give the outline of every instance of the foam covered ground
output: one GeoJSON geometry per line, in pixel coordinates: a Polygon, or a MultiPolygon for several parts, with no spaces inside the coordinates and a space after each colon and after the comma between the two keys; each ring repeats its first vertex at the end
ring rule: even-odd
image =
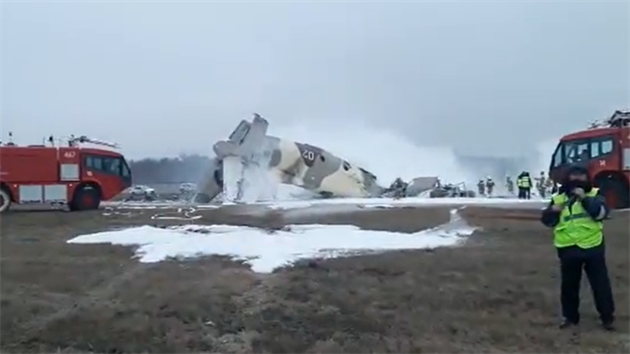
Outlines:
{"type": "Polygon", "coordinates": [[[331,212],[340,211],[342,207],[370,208],[394,208],[463,205],[481,205],[490,207],[522,209],[530,209],[543,208],[545,200],[534,199],[530,200],[522,200],[514,198],[433,198],[411,197],[398,199],[386,198],[346,198],[324,199],[287,199],[244,204],[191,204],[183,202],[106,202],[102,204],[107,208],[126,209],[169,209],[178,208],[213,209],[227,207],[257,209],[261,208],[266,209],[285,210],[292,209],[327,210],[331,212]]]}
{"type": "Polygon", "coordinates": [[[465,223],[452,209],[450,221],[438,227],[411,233],[404,233],[380,230],[365,230],[353,225],[324,225],[320,224],[302,225],[289,225],[279,230],[270,231],[265,229],[234,225],[189,225],[158,228],[147,225],[120,230],[108,231],[79,236],[68,241],[68,243],[83,244],[109,243],[114,245],[137,246],[136,253],[141,262],[154,263],[171,257],[180,258],[195,258],[207,255],[229,256],[249,263],[254,271],[268,273],[279,267],[289,264],[301,259],[322,258],[331,258],[361,254],[371,254],[386,251],[406,249],[423,249],[454,245],[464,237],[473,234],[474,228],[465,223]]]}

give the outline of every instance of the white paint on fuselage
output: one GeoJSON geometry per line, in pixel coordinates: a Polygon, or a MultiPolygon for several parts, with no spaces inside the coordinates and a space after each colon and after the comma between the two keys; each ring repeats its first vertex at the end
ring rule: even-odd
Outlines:
{"type": "Polygon", "coordinates": [[[281,154],[281,161],[274,167],[282,171],[290,171],[291,169],[300,166],[298,167],[302,170],[298,172],[302,172],[306,167],[300,155],[300,152],[297,146],[294,142],[282,139],[279,139],[279,143],[278,148],[281,154]]]}
{"type": "Polygon", "coordinates": [[[318,192],[327,192],[339,197],[358,197],[356,198],[368,197],[368,194],[362,182],[355,178],[350,174],[342,169],[340,169],[331,175],[326,177],[322,182],[318,192]]]}

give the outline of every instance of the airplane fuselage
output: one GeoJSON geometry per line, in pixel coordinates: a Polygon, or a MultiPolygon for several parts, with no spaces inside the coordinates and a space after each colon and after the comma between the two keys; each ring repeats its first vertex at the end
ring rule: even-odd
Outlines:
{"type": "Polygon", "coordinates": [[[377,183],[376,176],[362,168],[342,159],[319,147],[266,135],[268,122],[257,115],[252,122],[242,121],[231,135],[229,140],[216,143],[214,149],[216,156],[212,165],[198,185],[198,202],[208,202],[220,193],[235,194],[226,190],[229,181],[225,178],[233,179],[240,172],[235,172],[235,164],[242,164],[241,168],[247,168],[253,165],[265,169],[280,183],[295,185],[327,197],[370,197],[379,195],[384,189],[377,183]]]}

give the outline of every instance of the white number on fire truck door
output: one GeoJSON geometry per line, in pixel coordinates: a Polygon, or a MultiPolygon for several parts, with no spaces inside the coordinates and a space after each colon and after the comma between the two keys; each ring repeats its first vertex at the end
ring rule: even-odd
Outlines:
{"type": "Polygon", "coordinates": [[[74,158],[76,156],[76,152],[72,151],[68,151],[64,153],[64,157],[67,158],[74,158]]]}

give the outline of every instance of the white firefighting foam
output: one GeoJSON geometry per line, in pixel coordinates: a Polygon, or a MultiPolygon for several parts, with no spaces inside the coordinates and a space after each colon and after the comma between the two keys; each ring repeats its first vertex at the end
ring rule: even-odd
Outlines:
{"type": "Polygon", "coordinates": [[[358,165],[375,174],[382,185],[389,185],[397,176],[407,181],[419,176],[439,176],[446,182],[460,182],[469,180],[468,173],[458,166],[453,150],[449,147],[419,146],[401,134],[386,129],[367,126],[355,126],[320,124],[311,124],[300,122],[300,124],[286,125],[270,125],[268,134],[322,147],[336,155],[358,165]]]}
{"type": "Polygon", "coordinates": [[[476,230],[458,215],[456,210],[451,210],[449,222],[434,228],[408,234],[388,231],[364,230],[352,225],[292,225],[272,233],[268,231],[249,227],[230,225],[189,225],[160,228],[145,226],[78,236],[66,242],[73,244],[90,244],[109,243],[117,245],[137,246],[136,255],[142,262],[158,262],[171,257],[182,258],[194,258],[206,255],[221,255],[228,256],[248,262],[256,272],[268,273],[279,267],[291,264],[301,259],[322,258],[332,258],[407,249],[427,249],[448,246],[454,246],[463,241],[476,230]]]}
{"type": "MultiPolygon", "coordinates": [[[[338,156],[375,174],[381,186],[388,186],[397,176],[407,181],[420,176],[438,176],[445,183],[467,182],[472,187],[474,182],[473,174],[462,169],[457,163],[454,152],[448,147],[440,147],[420,146],[399,134],[384,129],[367,126],[332,125],[319,122],[302,122],[290,124],[276,124],[272,121],[267,134],[285,139],[312,144],[323,148],[338,156]]],[[[315,194],[295,186],[286,185],[276,186],[270,184],[268,179],[259,179],[258,182],[249,180],[247,190],[244,194],[249,196],[245,202],[250,202],[254,199],[263,200],[311,199],[315,194]]],[[[259,172],[250,171],[246,174],[259,175],[259,172]]]]}

